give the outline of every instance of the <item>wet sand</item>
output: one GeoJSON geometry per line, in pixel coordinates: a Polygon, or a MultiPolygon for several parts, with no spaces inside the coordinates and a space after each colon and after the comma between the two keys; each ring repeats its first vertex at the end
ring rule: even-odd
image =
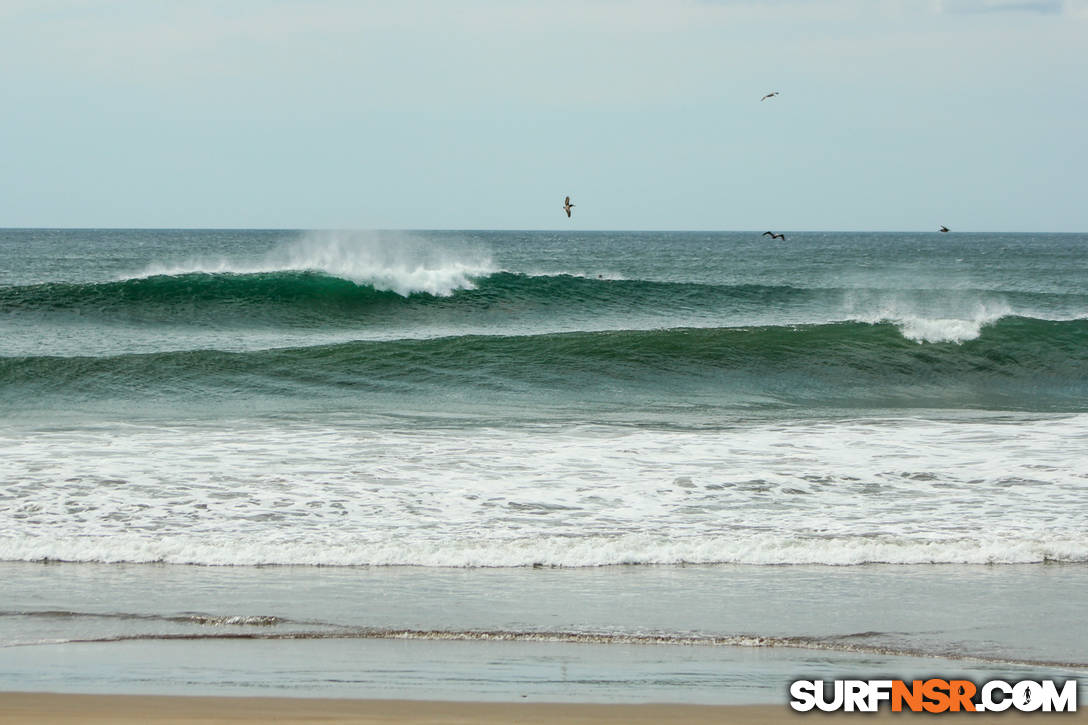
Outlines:
{"type": "MultiPolygon", "coordinates": [[[[187,723],[353,723],[357,724],[456,725],[515,723],[526,725],[553,723],[595,725],[620,724],[639,725],[715,723],[729,725],[772,724],[814,719],[823,723],[856,721],[874,718],[885,720],[928,716],[882,712],[876,715],[860,713],[814,714],[793,713],[786,705],[716,706],[658,704],[622,705],[545,703],[475,703],[432,701],[323,699],[262,697],[258,698],[96,695],[34,693],[0,693],[0,724],[64,725],[78,723],[153,723],[160,725],[187,723]]],[[[1011,723],[1029,717],[1036,723],[1047,714],[985,714],[961,713],[942,715],[980,725],[991,723],[1011,723]]],[[[1075,713],[1054,713],[1064,723],[1088,723],[1088,709],[1075,713]]]]}

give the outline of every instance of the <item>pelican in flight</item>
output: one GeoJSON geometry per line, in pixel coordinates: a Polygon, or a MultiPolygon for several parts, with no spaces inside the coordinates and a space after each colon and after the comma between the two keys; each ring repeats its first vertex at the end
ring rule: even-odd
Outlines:
{"type": "Polygon", "coordinates": [[[780,239],[784,241],[786,240],[785,235],[780,233],[778,234],[770,231],[766,231],[760,236],[770,236],[774,239],[780,239]]]}
{"type": "Polygon", "coordinates": [[[570,219],[571,215],[571,210],[575,205],[570,202],[570,196],[566,196],[563,208],[570,219]]]}
{"type": "Polygon", "coordinates": [[[943,225],[941,225],[939,231],[942,232],[948,232],[950,231],[949,228],[943,225]]]}
{"type": "Polygon", "coordinates": [[[761,102],[769,98],[779,95],[779,91],[775,91],[765,95],[761,98],[761,102]]]}

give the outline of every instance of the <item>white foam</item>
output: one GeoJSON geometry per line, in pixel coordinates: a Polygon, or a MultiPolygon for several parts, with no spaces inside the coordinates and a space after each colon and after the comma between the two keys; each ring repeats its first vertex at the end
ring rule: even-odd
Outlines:
{"type": "Polygon", "coordinates": [[[458,289],[474,288],[473,279],[497,271],[486,251],[456,242],[420,238],[405,232],[326,232],[308,232],[300,238],[275,248],[257,260],[239,260],[222,257],[190,259],[182,262],[151,264],[134,278],[162,275],[177,275],[193,273],[220,274],[224,273],[251,274],[284,271],[315,271],[406,296],[417,291],[446,296],[458,289]]]}
{"type": "Polygon", "coordinates": [[[105,426],[28,433],[9,424],[0,430],[0,476],[8,496],[0,512],[0,559],[246,564],[485,566],[590,566],[631,563],[723,562],[753,564],[988,563],[1088,560],[1088,499],[1082,494],[1088,475],[1081,453],[1088,445],[1088,415],[1016,420],[985,416],[968,420],[857,420],[752,424],[717,430],[661,430],[543,425],[519,429],[398,429],[298,422],[230,423],[171,427],[105,426]]]}
{"type": "Polygon", "coordinates": [[[849,319],[872,324],[886,322],[896,325],[904,337],[919,342],[962,342],[978,338],[983,327],[1009,315],[1018,314],[1031,315],[1026,312],[1016,313],[1006,301],[998,297],[983,298],[953,291],[929,298],[906,292],[889,290],[878,293],[854,291],[847,294],[845,305],[849,319]]]}
{"type": "Polygon", "coordinates": [[[64,537],[43,541],[0,539],[0,560],[194,564],[216,566],[274,565],[476,567],[588,567],[636,564],[662,565],[681,564],[807,565],[849,566],[870,563],[903,564],[1016,564],[1050,562],[1088,562],[1088,536],[1023,538],[973,537],[943,542],[894,537],[803,540],[780,535],[737,537],[715,535],[678,539],[657,535],[589,536],[585,537],[545,536],[492,541],[482,538],[435,541],[405,539],[376,542],[345,536],[332,536],[320,541],[267,541],[246,537],[176,535],[156,540],[118,533],[107,540],[64,537]]]}

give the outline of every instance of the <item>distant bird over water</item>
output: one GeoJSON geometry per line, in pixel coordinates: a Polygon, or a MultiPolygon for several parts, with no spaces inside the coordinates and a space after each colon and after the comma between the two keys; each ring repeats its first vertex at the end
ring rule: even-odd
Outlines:
{"type": "Polygon", "coordinates": [[[785,235],[780,233],[778,234],[770,231],[766,231],[760,236],[770,236],[774,239],[780,239],[784,241],[786,240],[785,235]]]}
{"type": "Polygon", "coordinates": [[[774,91],[763,96],[760,100],[761,102],[769,98],[779,95],[779,91],[774,91]]]}
{"type": "Polygon", "coordinates": [[[950,231],[949,228],[943,225],[941,225],[939,231],[942,232],[948,232],[950,231]]]}
{"type": "Polygon", "coordinates": [[[570,202],[570,196],[566,196],[563,208],[570,219],[571,215],[571,210],[575,205],[570,202]]]}

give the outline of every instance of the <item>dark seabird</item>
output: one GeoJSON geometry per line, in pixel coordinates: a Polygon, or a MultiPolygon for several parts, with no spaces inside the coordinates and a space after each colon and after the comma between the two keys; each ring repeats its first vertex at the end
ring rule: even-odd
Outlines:
{"type": "Polygon", "coordinates": [[[777,91],[766,94],[760,99],[762,103],[762,101],[767,99],[778,95],[780,93],[777,91]]]}
{"type": "Polygon", "coordinates": [[[939,231],[942,232],[948,232],[950,231],[949,228],[943,225],[941,225],[939,231]]]}
{"type": "Polygon", "coordinates": [[[766,231],[760,236],[770,236],[774,239],[780,239],[784,241],[786,240],[785,234],[777,234],[770,231],[766,231]]]}
{"type": "Polygon", "coordinates": [[[564,208],[569,219],[571,216],[571,210],[575,205],[570,202],[570,196],[566,196],[563,208],[564,208]]]}

